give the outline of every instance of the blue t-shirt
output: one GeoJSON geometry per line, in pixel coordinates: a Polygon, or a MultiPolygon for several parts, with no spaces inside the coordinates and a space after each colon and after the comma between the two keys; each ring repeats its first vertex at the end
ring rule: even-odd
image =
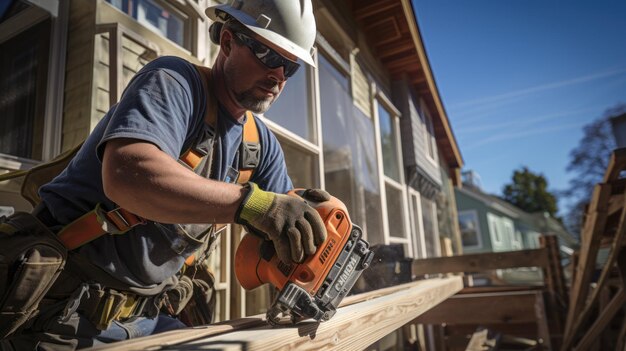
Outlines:
{"type": "MultiPolygon", "coordinates": [[[[66,224],[94,209],[99,202],[106,211],[118,207],[105,196],[102,183],[101,158],[106,141],[117,138],[131,138],[151,142],[176,160],[180,154],[195,144],[210,129],[215,135],[211,178],[224,181],[230,169],[238,170],[238,150],[241,142],[243,126],[220,108],[215,132],[204,121],[206,102],[206,93],[200,75],[194,65],[178,57],[161,57],[146,65],[132,80],[120,99],[119,103],[112,107],[91,133],[75,157],[64,171],[51,182],[40,189],[41,198],[57,221],[62,224],[66,224]]],[[[141,288],[153,287],[169,279],[179,271],[186,257],[200,247],[202,243],[176,225],[149,222],[121,235],[105,235],[79,248],[79,253],[117,279],[129,285],[141,288]]],[[[276,138],[263,122],[255,117],[261,145],[261,160],[251,179],[263,189],[283,194],[294,187],[287,173],[283,153],[276,138]]]]}

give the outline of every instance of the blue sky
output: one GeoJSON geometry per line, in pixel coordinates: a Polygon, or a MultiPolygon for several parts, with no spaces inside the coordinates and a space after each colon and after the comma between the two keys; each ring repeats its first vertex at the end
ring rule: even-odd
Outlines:
{"type": "Polygon", "coordinates": [[[551,190],[563,190],[572,175],[566,172],[570,150],[576,147],[582,136],[582,127],[602,115],[606,109],[626,100],[626,1],[620,0],[489,0],[412,0],[432,71],[467,168],[479,173],[484,191],[501,195],[502,186],[510,181],[513,170],[524,166],[547,177],[551,190]]]}

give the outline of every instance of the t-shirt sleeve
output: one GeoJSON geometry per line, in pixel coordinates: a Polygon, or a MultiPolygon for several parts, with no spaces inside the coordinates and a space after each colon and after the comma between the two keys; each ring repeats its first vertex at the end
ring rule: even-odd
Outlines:
{"type": "Polygon", "coordinates": [[[119,138],[134,138],[152,143],[174,158],[178,158],[186,138],[193,116],[190,88],[165,69],[155,68],[141,72],[135,76],[125,91],[110,120],[97,148],[98,158],[102,160],[104,145],[109,140],[119,138]]]}
{"type": "MultiPolygon", "coordinates": [[[[283,151],[278,141],[272,132],[264,125],[259,130],[262,143],[262,156],[260,165],[254,173],[251,181],[257,183],[261,189],[277,193],[285,193],[293,189],[293,184],[288,174],[283,151]]],[[[257,117],[257,126],[261,123],[257,117]]]]}

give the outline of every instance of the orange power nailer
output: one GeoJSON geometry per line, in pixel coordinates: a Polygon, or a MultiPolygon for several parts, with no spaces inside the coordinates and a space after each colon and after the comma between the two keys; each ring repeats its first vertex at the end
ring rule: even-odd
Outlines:
{"type": "MultiPolygon", "coordinates": [[[[318,321],[326,321],[334,315],[340,302],[347,294],[361,274],[371,263],[373,256],[368,243],[362,239],[362,230],[351,222],[344,204],[332,196],[330,201],[318,202],[307,201],[307,203],[317,210],[324,222],[327,230],[327,240],[318,247],[316,253],[307,257],[302,264],[286,264],[278,259],[272,243],[252,234],[245,235],[238,247],[235,258],[235,272],[238,280],[245,289],[253,289],[265,283],[270,283],[280,291],[267,312],[267,321],[271,324],[278,325],[282,315],[290,317],[292,324],[310,317],[318,321]]],[[[288,195],[302,197],[303,190],[292,190],[288,195]]]]}

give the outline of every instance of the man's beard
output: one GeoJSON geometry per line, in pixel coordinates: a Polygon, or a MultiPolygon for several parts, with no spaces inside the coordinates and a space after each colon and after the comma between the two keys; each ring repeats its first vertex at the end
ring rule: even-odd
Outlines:
{"type": "Polygon", "coordinates": [[[253,89],[250,89],[236,94],[235,97],[239,104],[246,109],[258,114],[261,114],[267,111],[270,107],[275,99],[266,97],[260,98],[254,95],[253,89]]]}
{"type": "Polygon", "coordinates": [[[254,93],[254,88],[246,90],[240,93],[236,93],[235,97],[237,101],[240,105],[246,109],[258,114],[261,114],[267,111],[271,106],[278,96],[279,90],[275,86],[269,90],[277,91],[273,97],[257,97],[254,93]]]}

